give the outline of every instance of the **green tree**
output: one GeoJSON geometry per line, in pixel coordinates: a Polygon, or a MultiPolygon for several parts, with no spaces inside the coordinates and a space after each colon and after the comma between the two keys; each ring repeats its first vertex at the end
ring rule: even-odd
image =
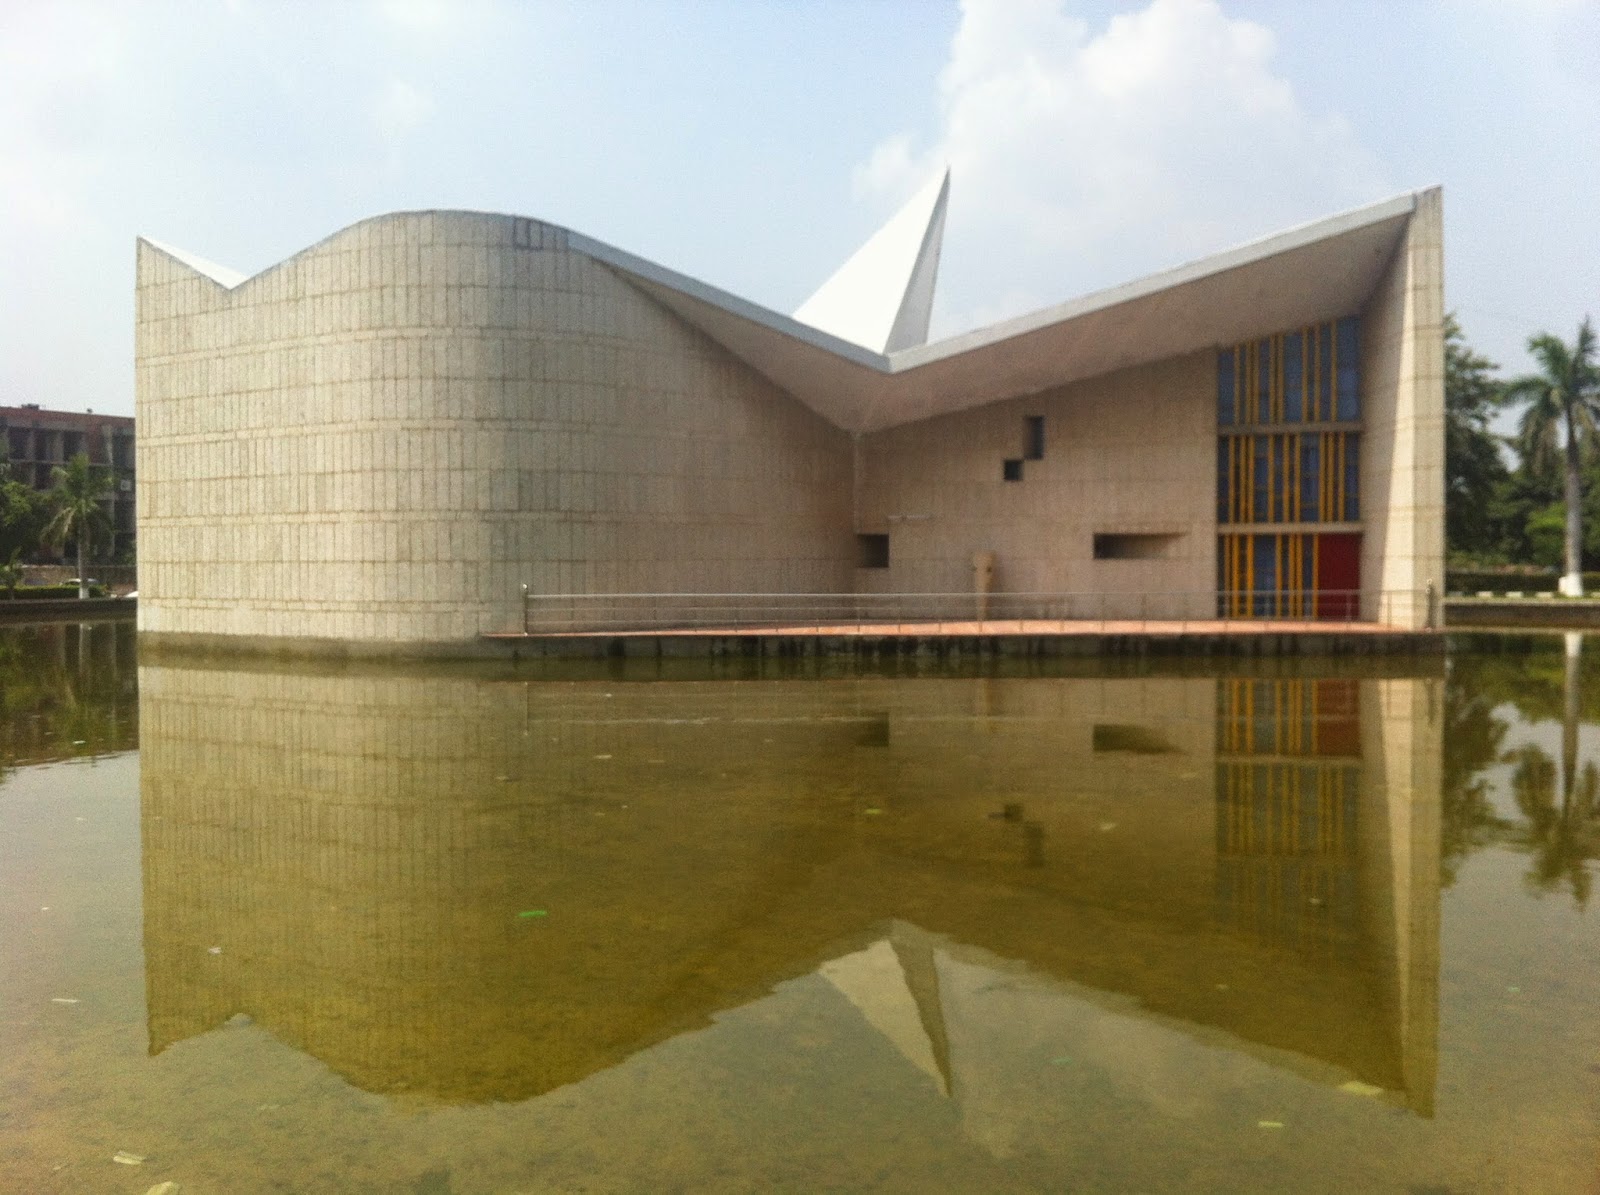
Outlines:
{"type": "Polygon", "coordinates": [[[6,590],[8,600],[15,600],[15,591],[22,578],[23,572],[23,566],[20,562],[20,549],[13,549],[6,559],[4,564],[0,564],[0,586],[6,590]]]}
{"type": "Polygon", "coordinates": [[[1510,478],[1496,437],[1488,428],[1489,418],[1501,400],[1501,387],[1493,375],[1499,366],[1470,350],[1454,313],[1445,316],[1445,339],[1446,542],[1451,555],[1481,561],[1499,554],[1500,545],[1493,503],[1497,489],[1510,478]]]}
{"type": "Polygon", "coordinates": [[[50,494],[53,512],[44,530],[45,540],[64,546],[69,539],[75,543],[79,585],[79,598],[90,596],[86,563],[93,540],[98,536],[110,539],[111,525],[103,503],[111,488],[112,480],[107,470],[91,465],[86,455],[80,453],[72,458],[65,467],[58,466],[53,471],[54,487],[50,494]]]}
{"type": "Polygon", "coordinates": [[[1591,761],[1572,771],[1560,770],[1546,752],[1535,744],[1525,744],[1506,754],[1504,761],[1513,765],[1510,779],[1512,796],[1525,821],[1517,837],[1532,857],[1532,866],[1525,879],[1534,891],[1553,891],[1567,886],[1579,908],[1586,907],[1593,885],[1588,865],[1600,852],[1600,817],[1600,772],[1591,761]]]}
{"type": "Polygon", "coordinates": [[[1562,567],[1566,527],[1566,513],[1561,503],[1555,502],[1546,506],[1528,511],[1524,525],[1525,562],[1551,568],[1562,567]]]}
{"type": "Polygon", "coordinates": [[[0,481],[0,556],[8,557],[14,554],[24,559],[37,553],[43,541],[43,532],[50,515],[48,496],[11,477],[2,477],[0,481]]]}
{"type": "Polygon", "coordinates": [[[1520,460],[1508,479],[1496,487],[1491,507],[1491,518],[1496,528],[1501,550],[1508,559],[1520,563],[1540,563],[1538,552],[1547,550],[1545,512],[1553,509],[1556,520],[1555,537],[1546,564],[1560,567],[1565,521],[1564,511],[1561,505],[1562,481],[1558,474],[1541,474],[1534,471],[1526,461],[1520,460]]]}
{"type": "Polygon", "coordinates": [[[1586,316],[1581,323],[1575,341],[1570,345],[1545,332],[1531,337],[1527,345],[1539,366],[1539,372],[1517,378],[1505,387],[1506,400],[1527,404],[1518,427],[1517,445],[1526,467],[1535,472],[1562,470],[1564,481],[1565,526],[1564,547],[1565,572],[1561,585],[1563,593],[1581,595],[1582,505],[1582,462],[1585,447],[1594,442],[1596,406],[1600,406],[1600,366],[1592,321],[1586,316]]]}
{"type": "Polygon", "coordinates": [[[1522,661],[1466,651],[1452,656],[1445,680],[1444,737],[1441,783],[1441,883],[1447,887],[1454,883],[1462,862],[1473,853],[1491,844],[1511,828],[1495,811],[1488,772],[1500,759],[1509,724],[1498,712],[1505,702],[1499,682],[1507,670],[1519,667],[1522,661]]]}
{"type": "Polygon", "coordinates": [[[43,529],[49,517],[48,498],[15,477],[8,459],[0,454],[0,558],[25,558],[37,552],[41,544],[43,529]]]}

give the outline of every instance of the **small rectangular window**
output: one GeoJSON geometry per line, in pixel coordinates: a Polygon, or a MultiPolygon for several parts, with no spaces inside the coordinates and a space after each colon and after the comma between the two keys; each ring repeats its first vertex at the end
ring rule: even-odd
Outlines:
{"type": "Polygon", "coordinates": [[[858,560],[857,568],[885,569],[889,567],[889,536],[884,533],[866,533],[857,535],[858,560]]]}
{"type": "Polygon", "coordinates": [[[1097,533],[1093,537],[1093,558],[1098,559],[1158,559],[1170,556],[1175,545],[1183,537],[1179,534],[1143,534],[1097,533]]]}
{"type": "Polygon", "coordinates": [[[1019,459],[1008,459],[1003,462],[1003,480],[1010,482],[1017,482],[1023,480],[1023,461],[1019,459]]]}
{"type": "Polygon", "coordinates": [[[1041,460],[1044,456],[1045,432],[1044,416],[1031,415],[1025,417],[1025,435],[1023,459],[1028,460],[1041,460]]]}

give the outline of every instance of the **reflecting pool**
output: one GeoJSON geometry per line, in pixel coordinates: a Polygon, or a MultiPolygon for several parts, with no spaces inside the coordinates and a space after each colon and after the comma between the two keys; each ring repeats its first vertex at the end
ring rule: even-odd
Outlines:
{"type": "Polygon", "coordinates": [[[1447,662],[1113,662],[959,674],[903,663],[888,673],[806,664],[567,669],[333,666],[136,657],[130,627],[110,625],[0,631],[0,1190],[142,1192],[168,1179],[193,1192],[896,1191],[1595,1191],[1600,1173],[1600,941],[1590,897],[1600,843],[1600,644],[1571,637],[1462,637],[1447,662]]]}

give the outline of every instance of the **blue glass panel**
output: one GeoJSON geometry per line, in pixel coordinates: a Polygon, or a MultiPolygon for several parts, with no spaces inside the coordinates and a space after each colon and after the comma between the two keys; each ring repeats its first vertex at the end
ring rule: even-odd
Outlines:
{"type": "Polygon", "coordinates": [[[1254,592],[1254,609],[1257,616],[1273,614],[1274,598],[1277,586],[1276,563],[1276,535],[1255,535],[1254,556],[1254,570],[1252,578],[1252,588],[1254,592]]]}
{"type": "Polygon", "coordinates": [[[1284,335],[1283,350],[1285,385],[1285,418],[1291,422],[1302,421],[1304,384],[1303,369],[1303,335],[1297,332],[1284,335]]]}
{"type": "Polygon", "coordinates": [[[1230,349],[1224,349],[1218,353],[1218,422],[1223,425],[1231,425],[1237,422],[1235,407],[1235,369],[1234,352],[1230,349]]]}
{"type": "Polygon", "coordinates": [[[1347,521],[1355,521],[1359,519],[1360,436],[1356,433],[1349,433],[1346,438],[1345,455],[1345,508],[1343,517],[1347,521]]]}
{"type": "Polygon", "coordinates": [[[1332,393],[1332,373],[1333,329],[1331,324],[1321,324],[1316,330],[1319,348],[1318,371],[1318,390],[1321,409],[1318,413],[1318,418],[1324,420],[1333,418],[1333,405],[1330,399],[1332,393]]]}
{"type": "Polygon", "coordinates": [[[1257,365],[1257,395],[1255,411],[1255,418],[1257,422],[1265,423],[1271,420],[1270,389],[1272,371],[1270,341],[1264,339],[1256,343],[1257,365]]]}
{"type": "Polygon", "coordinates": [[[1337,419],[1347,421],[1354,421],[1360,419],[1359,384],[1359,353],[1358,320],[1354,317],[1346,317],[1337,323],[1338,365],[1337,392],[1337,419]]]}
{"type": "Polygon", "coordinates": [[[1230,464],[1229,439],[1219,437],[1217,449],[1217,522],[1222,523],[1230,522],[1228,506],[1228,495],[1230,491],[1230,464]]]}
{"type": "Polygon", "coordinates": [[[1253,440],[1254,454],[1252,484],[1252,521],[1265,522],[1269,520],[1269,505],[1271,489],[1269,442],[1267,436],[1255,436],[1253,440]]]}
{"type": "Polygon", "coordinates": [[[1287,436],[1273,436],[1272,485],[1271,503],[1269,510],[1271,520],[1277,522],[1284,521],[1288,506],[1285,492],[1286,482],[1288,446],[1287,436]]]}
{"type": "Polygon", "coordinates": [[[1316,433],[1307,433],[1301,437],[1300,454],[1300,521],[1311,522],[1320,522],[1319,498],[1320,486],[1320,436],[1316,433]]]}

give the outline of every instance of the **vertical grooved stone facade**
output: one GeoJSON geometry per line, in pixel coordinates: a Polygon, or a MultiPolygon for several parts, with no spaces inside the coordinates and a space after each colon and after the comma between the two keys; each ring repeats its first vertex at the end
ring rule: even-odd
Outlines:
{"type": "Polygon", "coordinates": [[[520,247],[533,223],[495,215],[425,213],[381,217],[361,223],[233,289],[223,288],[147,242],[139,245],[137,390],[141,452],[141,629],[166,634],[396,642],[454,642],[520,625],[522,583],[546,592],[844,590],[851,581],[849,437],[592,259],[566,249],[556,230],[534,225],[537,248],[520,247]]]}
{"type": "MultiPolygon", "coordinates": [[[[523,596],[654,594],[653,617],[679,617],[704,594],[997,594],[1009,616],[1086,618],[1353,617],[1411,630],[1428,626],[1443,565],[1443,307],[1440,193],[1436,189],[1396,197],[1096,295],[947,340],[876,352],[570,231],[523,217],[465,212],[398,213],[365,220],[248,279],[149,241],[139,241],[136,330],[141,630],[159,638],[225,645],[457,649],[524,626],[523,596]]],[[[937,238],[921,246],[907,294],[931,295],[937,238]]]]}

